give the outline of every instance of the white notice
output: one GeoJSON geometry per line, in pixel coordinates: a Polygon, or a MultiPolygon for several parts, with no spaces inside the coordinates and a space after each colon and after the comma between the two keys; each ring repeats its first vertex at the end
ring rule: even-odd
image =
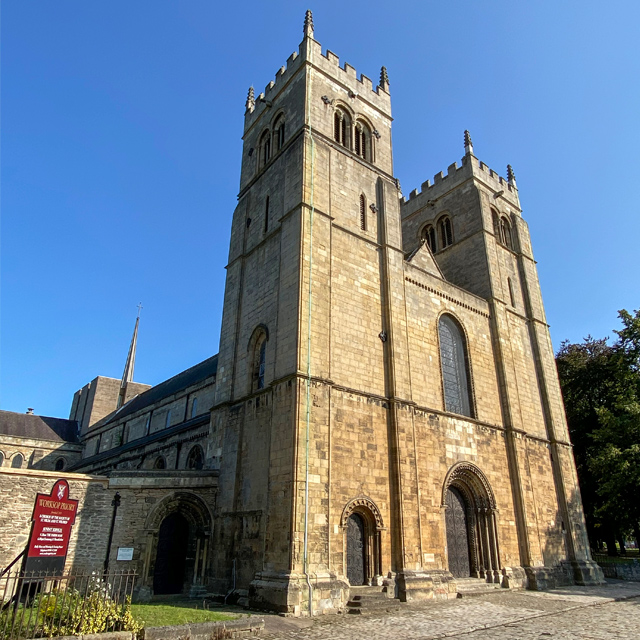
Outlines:
{"type": "Polygon", "coordinates": [[[117,554],[117,561],[128,561],[132,560],[134,548],[127,548],[119,547],[117,554]]]}

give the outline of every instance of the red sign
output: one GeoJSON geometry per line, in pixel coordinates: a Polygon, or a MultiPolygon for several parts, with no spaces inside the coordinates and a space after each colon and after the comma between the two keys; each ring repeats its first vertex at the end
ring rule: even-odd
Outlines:
{"type": "Polygon", "coordinates": [[[78,501],[69,499],[69,486],[66,480],[61,479],[55,483],[50,495],[37,493],[33,516],[33,525],[27,555],[28,559],[61,558],[66,557],[71,532],[71,528],[75,521],[78,501]]]}

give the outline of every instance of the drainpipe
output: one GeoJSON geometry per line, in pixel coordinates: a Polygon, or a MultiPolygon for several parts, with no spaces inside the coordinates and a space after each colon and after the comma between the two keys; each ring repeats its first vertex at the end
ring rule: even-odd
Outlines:
{"type": "Polygon", "coordinates": [[[111,503],[113,507],[112,517],[110,527],[108,538],[106,554],[104,564],[104,574],[106,575],[108,571],[112,541],[118,507],[120,506],[121,500],[120,492],[116,492],[114,497],[111,503]]]}

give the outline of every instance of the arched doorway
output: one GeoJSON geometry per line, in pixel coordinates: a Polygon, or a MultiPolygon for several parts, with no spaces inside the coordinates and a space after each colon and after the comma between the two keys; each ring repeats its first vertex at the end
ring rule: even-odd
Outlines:
{"type": "Polygon", "coordinates": [[[365,579],[366,572],[365,569],[365,525],[364,520],[360,514],[356,513],[352,513],[347,520],[347,578],[352,586],[362,585],[366,584],[365,579]]]}
{"type": "Polygon", "coordinates": [[[442,501],[445,512],[444,522],[446,531],[448,569],[455,577],[462,578],[471,576],[486,579],[487,582],[500,582],[502,569],[497,531],[497,510],[493,492],[487,479],[477,466],[467,462],[455,464],[449,471],[444,483],[442,501]]]}
{"type": "Polygon", "coordinates": [[[346,505],[341,518],[341,526],[345,535],[344,557],[345,567],[344,572],[352,586],[371,585],[377,577],[381,576],[381,531],[383,527],[381,515],[375,503],[366,497],[360,497],[351,501],[346,505]]]}
{"type": "Polygon", "coordinates": [[[155,594],[172,594],[181,593],[184,587],[187,552],[189,539],[189,525],[185,517],[178,512],[174,512],[163,520],[159,530],[153,586],[155,594]]]}
{"type": "Polygon", "coordinates": [[[471,569],[469,549],[469,536],[467,512],[467,506],[463,497],[459,490],[450,486],[447,490],[446,505],[446,533],[449,570],[454,577],[464,578],[471,576],[471,569]]]}
{"type": "Polygon", "coordinates": [[[141,588],[148,593],[162,594],[179,593],[194,595],[205,591],[209,577],[210,554],[210,546],[212,531],[212,518],[210,510],[202,498],[191,492],[178,491],[162,500],[149,515],[145,526],[147,533],[144,555],[145,561],[143,568],[141,588]]]}

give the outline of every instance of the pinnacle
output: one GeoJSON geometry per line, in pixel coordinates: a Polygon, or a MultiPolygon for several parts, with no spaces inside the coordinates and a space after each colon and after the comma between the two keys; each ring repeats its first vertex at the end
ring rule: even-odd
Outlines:
{"type": "Polygon", "coordinates": [[[246,102],[245,106],[247,111],[251,111],[253,110],[255,106],[255,102],[254,87],[250,86],[248,93],[246,102]]]}
{"type": "Polygon", "coordinates": [[[469,130],[465,130],[464,133],[464,142],[465,154],[473,155],[473,144],[471,138],[469,130]]]}
{"type": "Polygon", "coordinates": [[[313,37],[314,28],[313,21],[312,11],[308,9],[305,14],[305,17],[303,31],[305,37],[313,37]]]}
{"type": "Polygon", "coordinates": [[[515,175],[512,167],[509,163],[507,166],[507,179],[509,183],[514,184],[515,184],[515,175]]]}
{"type": "Polygon", "coordinates": [[[385,66],[381,67],[380,77],[380,81],[379,86],[384,90],[388,92],[389,84],[389,80],[387,70],[385,66]]]}

